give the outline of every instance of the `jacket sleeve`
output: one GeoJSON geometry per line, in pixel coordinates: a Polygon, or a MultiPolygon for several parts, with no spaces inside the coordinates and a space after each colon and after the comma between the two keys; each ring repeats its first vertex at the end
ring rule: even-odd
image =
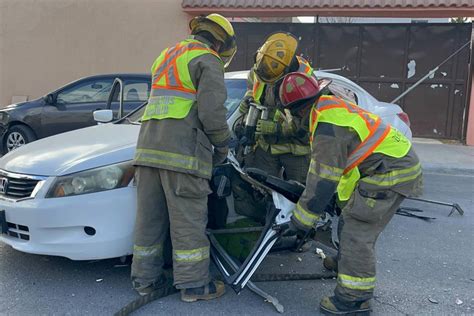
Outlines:
{"type": "Polygon", "coordinates": [[[354,143],[355,135],[348,128],[336,126],[328,123],[319,123],[314,136],[313,140],[310,166],[308,171],[305,190],[299,200],[293,213],[292,220],[296,226],[304,230],[310,229],[321,216],[336,191],[337,186],[344,170],[350,150],[354,143]]]}
{"type": "Polygon", "coordinates": [[[192,60],[189,67],[191,75],[194,76],[195,85],[197,90],[197,100],[198,117],[202,124],[204,133],[205,133],[214,147],[226,147],[230,139],[230,132],[227,124],[226,117],[227,110],[224,105],[227,97],[227,93],[224,80],[224,73],[222,63],[214,56],[210,54],[205,54],[192,60]]]}

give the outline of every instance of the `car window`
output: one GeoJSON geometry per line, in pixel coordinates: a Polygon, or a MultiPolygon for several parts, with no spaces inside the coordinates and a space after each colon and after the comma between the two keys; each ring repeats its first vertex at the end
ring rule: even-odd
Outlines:
{"type": "MultiPolygon", "coordinates": [[[[224,104],[228,111],[227,117],[229,117],[238,107],[246,91],[246,79],[226,79],[225,83],[227,90],[227,98],[224,104]]],[[[128,116],[128,120],[123,121],[138,122],[141,118],[145,110],[145,106],[142,106],[141,108],[128,116]]]]}
{"type": "Polygon", "coordinates": [[[98,80],[93,80],[82,82],[67,88],[58,93],[57,98],[57,103],[62,104],[91,103],[89,102],[106,102],[112,86],[113,79],[100,79],[98,80]]]}
{"type": "Polygon", "coordinates": [[[245,94],[247,88],[247,84],[246,79],[225,79],[225,83],[227,90],[227,98],[225,104],[226,109],[227,107],[228,113],[228,117],[237,109],[241,101],[245,94]]]}
{"type": "Polygon", "coordinates": [[[356,93],[354,92],[350,89],[336,81],[333,80],[329,87],[330,92],[337,97],[346,100],[355,104],[358,104],[358,99],[356,93]]]}
{"type": "Polygon", "coordinates": [[[147,100],[149,95],[149,83],[147,82],[125,81],[124,92],[124,101],[141,101],[143,102],[147,100]]]}

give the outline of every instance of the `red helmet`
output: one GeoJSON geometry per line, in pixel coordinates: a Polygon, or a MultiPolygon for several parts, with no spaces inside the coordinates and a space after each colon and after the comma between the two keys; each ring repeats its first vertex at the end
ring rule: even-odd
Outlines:
{"type": "Polygon", "coordinates": [[[296,103],[302,101],[316,97],[320,94],[321,90],[320,86],[317,80],[312,76],[309,77],[305,74],[298,72],[293,72],[286,75],[283,80],[280,86],[279,93],[279,97],[284,107],[290,107],[296,103]]]}

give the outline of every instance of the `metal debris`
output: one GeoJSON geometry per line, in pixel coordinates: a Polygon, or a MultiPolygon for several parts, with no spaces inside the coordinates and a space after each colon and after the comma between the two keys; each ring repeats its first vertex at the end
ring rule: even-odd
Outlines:
{"type": "Polygon", "coordinates": [[[297,261],[300,262],[302,262],[302,258],[301,257],[297,257],[297,261]]]}
{"type": "Polygon", "coordinates": [[[462,305],[463,303],[463,301],[458,298],[456,298],[456,305],[462,305]]]}
{"type": "Polygon", "coordinates": [[[439,304],[440,303],[436,300],[430,297],[428,299],[431,303],[435,304],[439,304]]]}
{"type": "Polygon", "coordinates": [[[129,267],[128,266],[130,265],[124,264],[118,264],[113,266],[115,268],[129,267]]]}
{"type": "Polygon", "coordinates": [[[95,280],[97,281],[95,282],[99,283],[103,281],[103,279],[101,278],[95,280]]]}

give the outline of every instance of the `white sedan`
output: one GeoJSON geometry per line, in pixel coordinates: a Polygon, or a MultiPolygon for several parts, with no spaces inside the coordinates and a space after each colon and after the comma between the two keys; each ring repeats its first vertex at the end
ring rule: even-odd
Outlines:
{"type": "MultiPolygon", "coordinates": [[[[104,259],[132,254],[133,232],[136,209],[136,190],[134,182],[132,162],[140,126],[139,121],[144,109],[143,105],[129,115],[115,123],[104,124],[60,134],[31,143],[9,153],[0,159],[0,241],[7,244],[20,251],[38,254],[61,256],[76,260],[104,259]]],[[[406,123],[408,118],[398,105],[378,101],[358,85],[347,79],[331,73],[317,72],[318,78],[330,78],[335,88],[335,93],[353,100],[363,108],[379,115],[411,139],[411,131],[406,123]]],[[[247,72],[226,73],[228,120],[230,124],[238,117],[238,105],[245,92],[247,72]]]]}

